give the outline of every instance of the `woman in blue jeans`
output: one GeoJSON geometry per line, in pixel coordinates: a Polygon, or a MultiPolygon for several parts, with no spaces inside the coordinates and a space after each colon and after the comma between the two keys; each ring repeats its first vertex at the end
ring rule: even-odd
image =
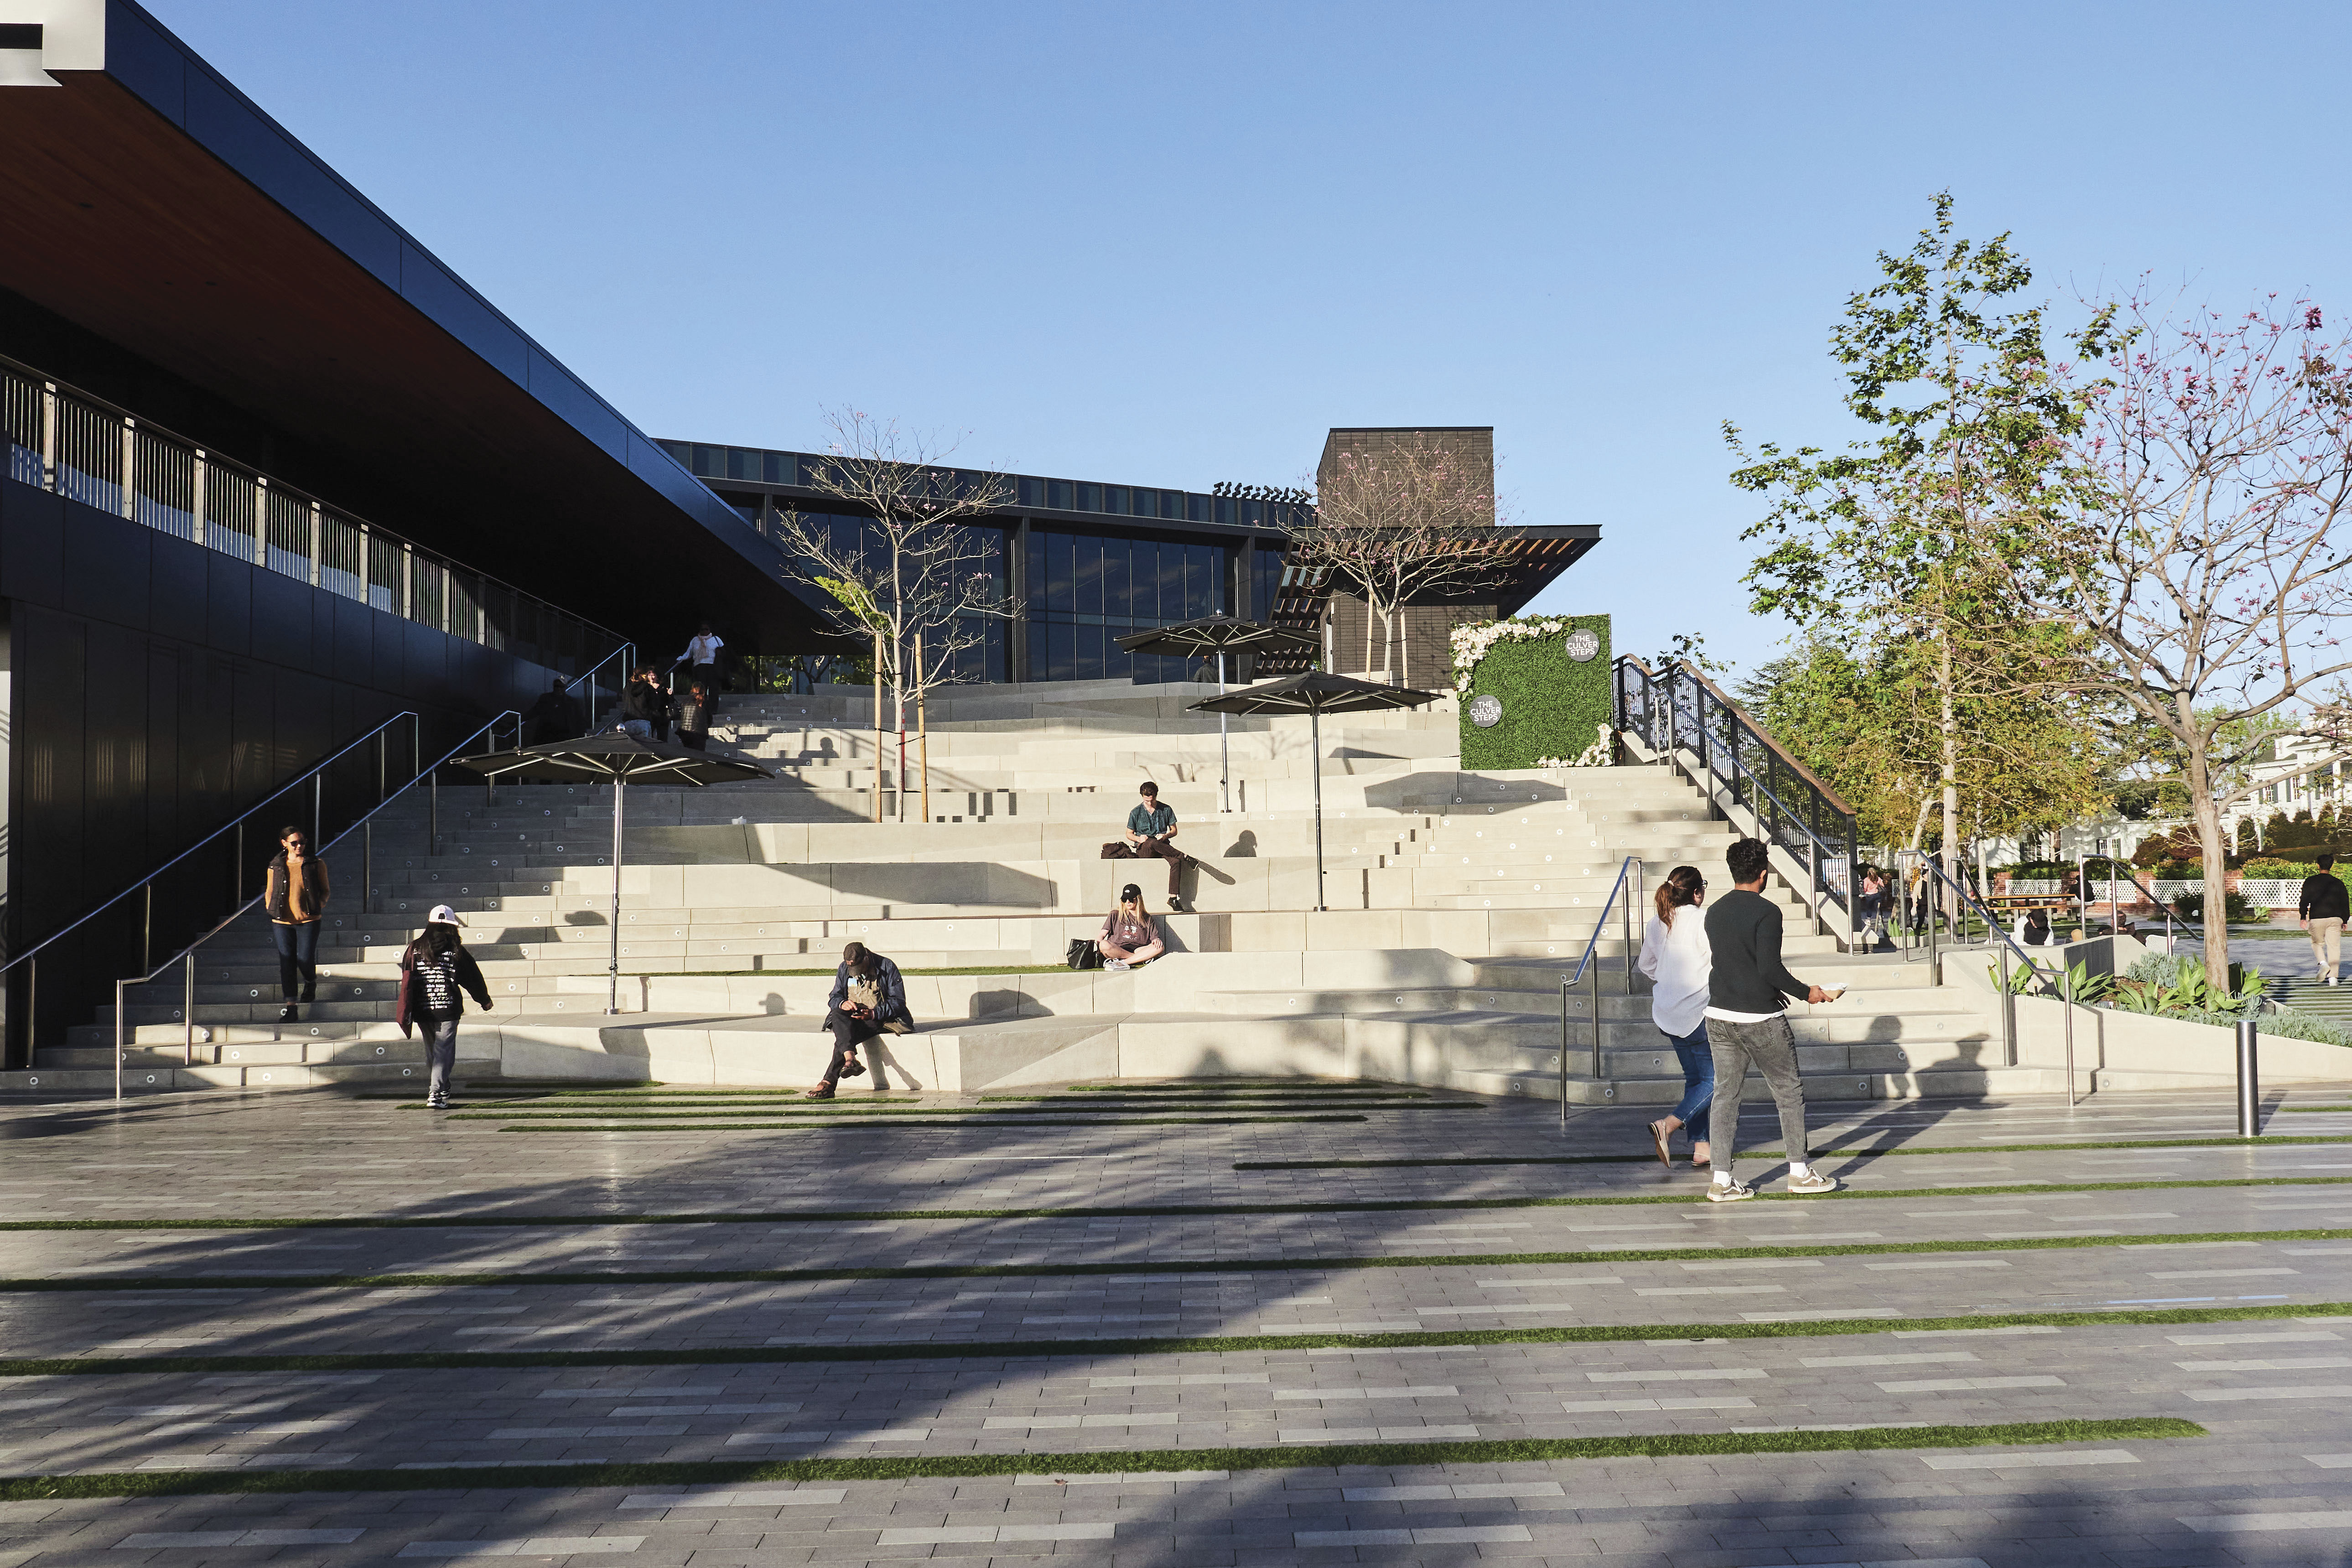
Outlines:
{"type": "Polygon", "coordinates": [[[1654,894],[1655,913],[1649,919],[1638,965],[1653,983],[1652,1013],[1654,1023],[1674,1046],[1685,1079],[1685,1093],[1672,1113],[1649,1126],[1661,1163],[1672,1169],[1670,1138],[1678,1130],[1687,1128],[1692,1143],[1693,1169],[1707,1168],[1711,1164],[1708,1110],[1714,1092],[1713,1056],[1706,1027],[1711,952],[1703,920],[1697,914],[1706,885],[1696,867],[1675,867],[1654,894]]]}

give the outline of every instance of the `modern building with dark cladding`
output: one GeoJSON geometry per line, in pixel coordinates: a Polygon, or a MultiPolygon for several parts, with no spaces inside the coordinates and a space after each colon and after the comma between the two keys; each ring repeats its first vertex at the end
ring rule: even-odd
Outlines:
{"type": "MultiPolygon", "coordinates": [[[[1003,582],[1008,615],[985,620],[986,643],[964,675],[976,680],[1175,679],[1188,673],[1184,661],[1126,654],[1115,641],[1127,633],[1220,612],[1323,632],[1328,668],[1363,670],[1361,603],[1285,561],[1286,533],[1306,516],[1297,503],[1241,495],[1026,475],[1009,475],[1010,506],[980,526],[983,552],[1003,582]]],[[[806,482],[822,454],[665,439],[666,448],[761,535],[780,540],[780,517],[787,511],[832,528],[855,530],[856,520],[833,512],[825,492],[806,482]]],[[[1415,679],[1442,681],[1444,628],[1461,621],[1511,615],[1599,542],[1597,525],[1507,529],[1518,546],[1508,571],[1465,600],[1418,605],[1407,620],[1415,679]]],[[[1473,465],[1482,460],[1492,489],[1492,427],[1401,427],[1376,431],[1333,429],[1330,439],[1457,444],[1473,465]]]]}
{"type": "MultiPolygon", "coordinates": [[[[174,949],[257,886],[269,833],[249,832],[242,852],[186,863],[144,899],[75,923],[331,754],[404,713],[386,763],[433,755],[632,641],[668,644],[709,614],[745,648],[823,647],[826,623],[780,575],[776,550],[662,449],[131,0],[0,0],[0,957],[8,1058],[20,1063],[31,1032],[86,1021],[111,981],[174,949]],[[613,570],[614,561],[651,557],[668,571],[613,570]],[[11,963],[66,930],[33,963],[11,963]]],[[[286,815],[309,823],[314,805],[329,830],[373,800],[372,751],[286,815]]],[[[359,868],[344,859],[336,881],[355,900],[359,868]]]]}

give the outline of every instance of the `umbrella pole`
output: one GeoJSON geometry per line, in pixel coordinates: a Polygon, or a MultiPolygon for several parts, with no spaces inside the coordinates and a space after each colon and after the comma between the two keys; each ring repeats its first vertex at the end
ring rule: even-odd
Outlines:
{"type": "Polygon", "coordinates": [[[618,1015],[617,999],[621,867],[623,849],[623,837],[625,777],[616,773],[613,780],[613,846],[612,861],[613,881],[610,906],[610,955],[608,966],[608,999],[607,1015],[618,1015]]]}
{"type": "MultiPolygon", "coordinates": [[[[1221,766],[1221,790],[1222,810],[1229,814],[1232,809],[1230,784],[1230,765],[1227,715],[1220,710],[1221,766]]],[[[1225,652],[1221,648],[1217,652],[1218,681],[1221,698],[1226,691],[1225,652]]]]}
{"type": "Polygon", "coordinates": [[[1316,847],[1318,879],[1316,910],[1325,910],[1323,823],[1320,784],[1319,709],[1310,707],[1310,767],[1314,782],[1313,795],[1316,826],[1316,847]]]}

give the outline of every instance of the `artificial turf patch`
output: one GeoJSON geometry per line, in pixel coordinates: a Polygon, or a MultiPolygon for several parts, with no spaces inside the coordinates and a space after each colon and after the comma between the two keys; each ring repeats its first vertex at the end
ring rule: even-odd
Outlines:
{"type": "MultiPolygon", "coordinates": [[[[57,1230],[222,1230],[293,1228],[422,1228],[486,1226],[758,1224],[839,1221],[1169,1217],[1331,1213],[1435,1212],[1703,1204],[1701,1189],[1696,1184],[1676,1193],[1579,1196],[1379,1200],[1213,1205],[1106,1205],[1041,1208],[969,1208],[692,1212],[674,1214],[541,1215],[511,1214],[401,1216],[0,1220],[0,1232],[57,1230]]],[[[1965,1188],[1967,1197],[2113,1191],[2352,1186],[2352,1178],[2304,1176],[1986,1184],[1965,1188]]],[[[1795,1203],[1815,1206],[1841,1201],[1949,1198],[1953,1188],[1854,1189],[1811,1196],[1761,1192],[1751,1203],[1795,1203]]],[[[1359,1117],[1169,1119],[1173,1125],[1216,1125],[1227,1121],[1363,1121],[1359,1117]]],[[[1033,1125],[1068,1126],[1066,1121],[1033,1125]]]]}
{"type": "MultiPolygon", "coordinates": [[[[862,1117],[826,1121],[709,1122],[697,1121],[649,1120],[625,1122],[593,1118],[591,1126],[547,1118],[535,1126],[530,1120],[477,1117],[472,1120],[502,1120],[501,1132],[627,1132],[646,1131],[750,1131],[808,1132],[857,1129],[872,1131],[895,1127],[951,1127],[974,1125],[968,1120],[924,1120],[885,1121],[862,1117]]],[[[1125,1117],[1113,1120],[1057,1119],[1047,1121],[1009,1121],[986,1123],[991,1126],[1021,1127],[1124,1127],[1137,1125],[1213,1126],[1278,1122],[1363,1122],[1369,1119],[1361,1114],[1302,1114],[1282,1115],[1162,1117],[1125,1117]]]]}
{"type": "Polygon", "coordinates": [[[960,1279],[1118,1277],[1240,1273],[1318,1273],[1448,1267],[1496,1268],[1661,1261],[1770,1259],[1932,1255],[2352,1240],[2352,1229],[2304,1229],[2252,1232],[2163,1233],[2136,1237],[2084,1235],[1971,1240],[1727,1247],[1710,1243],[1600,1250],[1353,1257],[1297,1257],[1059,1263],[875,1265],[771,1269],[561,1269],[493,1272],[280,1275],[165,1275],[0,1277],[0,1294],[262,1289],[436,1289],[493,1286],[664,1285],[960,1279]]]}
{"type": "Polygon", "coordinates": [[[1937,1448],[2191,1438],[2210,1435],[2198,1424],[2176,1418],[2140,1417],[1971,1426],[1867,1427],[1843,1431],[1674,1434],[1588,1438],[1360,1443],[1254,1447],[976,1454],[773,1461],[685,1461],[499,1467],[458,1464],[425,1469],[151,1471],[20,1477],[0,1480],[0,1501],[309,1492],[379,1492],[472,1489],[659,1488],[721,1484],[1181,1471],[1482,1465],[1598,1458],[1937,1448]]]}
{"type": "Polygon", "coordinates": [[[1672,1322],[1538,1326],[1484,1330],[1402,1330],[1393,1331],[1129,1336],[992,1341],[821,1342],[794,1345],[600,1348],[595,1350],[520,1350],[189,1354],[0,1358],[0,1377],[490,1368],[744,1365],[1079,1358],[1465,1347],[1825,1338],[2018,1328],[2089,1328],[2352,1318],[2352,1302],[1999,1313],[1950,1317],[1822,1319],[1783,1321],[1672,1322]]]}
{"type": "MultiPolygon", "coordinates": [[[[1909,1145],[1816,1145],[1811,1152],[1816,1161],[1831,1156],[1885,1157],[2136,1149],[2328,1145],[2352,1142],[2352,1135],[2259,1135],[2251,1138],[2232,1137],[2095,1141],[1957,1146],[1909,1145]]],[[[1648,1163],[1655,1154],[1576,1156],[1434,1156],[1423,1158],[1234,1162],[1235,1170],[1279,1170],[1579,1164],[1583,1163],[1648,1163]]],[[[1785,1158],[1784,1151],[1743,1148],[1738,1152],[1742,1161],[1769,1161],[1785,1158]]],[[[1999,1190],[1970,1187],[1971,1192],[1999,1190]]],[[[2281,1108],[2323,1110],[2331,1108],[2281,1108]]]]}

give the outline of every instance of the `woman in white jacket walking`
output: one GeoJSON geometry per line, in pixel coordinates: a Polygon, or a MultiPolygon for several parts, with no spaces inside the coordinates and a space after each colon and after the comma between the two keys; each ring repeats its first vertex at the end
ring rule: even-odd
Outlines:
{"type": "Polygon", "coordinates": [[[1654,1023],[1674,1047],[1686,1082],[1684,1096],[1672,1113],[1650,1125],[1657,1155],[1671,1169],[1670,1138],[1677,1130],[1687,1128],[1692,1142],[1694,1170],[1711,1166],[1708,1110],[1714,1091],[1713,1055],[1704,1019],[1708,998],[1711,950],[1704,921],[1696,912],[1705,895],[1706,881],[1696,867],[1675,867],[1654,894],[1655,914],[1648,921],[1638,966],[1653,983],[1652,1013],[1654,1023]]]}

